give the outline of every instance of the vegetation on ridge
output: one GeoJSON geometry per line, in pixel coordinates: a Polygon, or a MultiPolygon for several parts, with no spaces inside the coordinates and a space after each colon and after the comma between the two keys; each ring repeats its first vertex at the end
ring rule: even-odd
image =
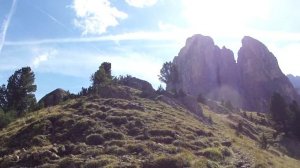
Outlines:
{"type": "MultiPolygon", "coordinates": [[[[157,92],[146,82],[130,76],[116,78],[111,75],[111,65],[104,62],[93,75],[91,88],[83,89],[76,97],[67,100],[56,106],[41,109],[27,114],[22,117],[18,118],[0,131],[0,167],[130,167],[156,168],[171,167],[201,167],[206,168],[229,167],[300,167],[300,152],[298,151],[300,144],[295,138],[286,136],[273,128],[273,124],[268,115],[248,111],[236,112],[229,103],[215,103],[221,108],[226,109],[224,113],[218,113],[209,105],[203,104],[205,98],[199,96],[204,115],[199,117],[185,108],[176,96],[187,96],[183,93],[175,95],[167,92],[160,88],[157,92]]],[[[289,109],[297,109],[295,104],[289,109]]]]}

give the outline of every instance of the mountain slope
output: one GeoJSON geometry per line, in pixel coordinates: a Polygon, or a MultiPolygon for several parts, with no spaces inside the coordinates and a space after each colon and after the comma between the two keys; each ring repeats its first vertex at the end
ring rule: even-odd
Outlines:
{"type": "MultiPolygon", "coordinates": [[[[265,150],[259,148],[259,137],[263,131],[269,138],[274,131],[269,127],[264,115],[248,112],[242,116],[234,113],[226,114],[219,114],[212,111],[207,105],[202,105],[205,118],[200,118],[177,104],[175,99],[160,96],[154,99],[141,98],[141,91],[127,87],[117,86],[119,90],[127,92],[128,96],[121,96],[115,95],[111,98],[92,95],[69,100],[59,105],[34,112],[12,123],[6,128],[0,131],[0,167],[32,167],[36,166],[45,167],[166,167],[287,167],[299,167],[300,162],[287,155],[291,155],[288,146],[281,145],[281,140],[277,139],[274,145],[265,150]],[[243,123],[243,128],[239,130],[238,123],[243,123]]],[[[292,141],[295,149],[300,142],[292,141]]],[[[296,158],[300,154],[293,153],[296,158]]]]}

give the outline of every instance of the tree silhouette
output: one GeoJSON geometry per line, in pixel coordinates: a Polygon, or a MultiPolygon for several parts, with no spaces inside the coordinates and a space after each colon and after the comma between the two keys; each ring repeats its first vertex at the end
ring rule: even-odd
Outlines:
{"type": "Polygon", "coordinates": [[[160,71],[159,80],[167,84],[172,83],[174,83],[178,81],[178,74],[176,66],[171,62],[165,62],[163,65],[162,69],[160,71]]]}
{"type": "Polygon", "coordinates": [[[36,104],[36,99],[34,93],[38,87],[34,84],[35,76],[33,72],[30,67],[24,67],[14,72],[14,74],[8,79],[7,90],[6,89],[7,97],[7,109],[16,111],[18,116],[19,116],[25,112],[29,111],[34,109],[36,104]]]}
{"type": "Polygon", "coordinates": [[[105,85],[110,83],[112,79],[111,70],[111,63],[105,62],[103,62],[100,66],[98,70],[91,76],[91,79],[93,87],[100,85],[105,85]]]}

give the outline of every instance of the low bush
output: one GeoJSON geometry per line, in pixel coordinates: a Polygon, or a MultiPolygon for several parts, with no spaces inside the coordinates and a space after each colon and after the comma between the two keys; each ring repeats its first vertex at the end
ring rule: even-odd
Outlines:
{"type": "Polygon", "coordinates": [[[144,153],[146,150],[147,152],[147,147],[145,145],[139,144],[131,144],[127,146],[127,149],[129,153],[137,154],[144,153]]]}
{"type": "Polygon", "coordinates": [[[190,163],[185,161],[183,158],[176,157],[172,156],[174,157],[163,156],[165,157],[160,157],[152,161],[148,161],[143,163],[142,166],[142,168],[166,168],[168,167],[173,168],[177,168],[190,167],[190,163]]]}
{"type": "Polygon", "coordinates": [[[126,117],[122,116],[108,116],[107,118],[106,116],[106,121],[113,123],[115,125],[119,126],[123,124],[126,124],[128,121],[126,117]]]}
{"type": "Polygon", "coordinates": [[[176,132],[172,130],[160,129],[156,129],[158,130],[149,130],[149,134],[152,136],[167,136],[174,137],[176,136],[176,132]]]}
{"type": "Polygon", "coordinates": [[[88,160],[83,167],[86,168],[97,168],[102,167],[110,163],[108,162],[110,161],[106,160],[104,161],[100,160],[88,160]]]}
{"type": "Polygon", "coordinates": [[[119,155],[117,156],[123,155],[127,153],[126,149],[123,148],[115,145],[111,146],[107,146],[105,149],[105,153],[107,154],[114,155],[119,155]]]}
{"type": "Polygon", "coordinates": [[[232,156],[232,151],[227,147],[223,147],[221,150],[222,154],[224,157],[228,157],[232,156]]]}
{"type": "Polygon", "coordinates": [[[8,112],[6,113],[1,110],[3,109],[0,109],[0,129],[5,128],[9,123],[13,121],[15,117],[13,113],[12,112],[8,112]]]}
{"type": "Polygon", "coordinates": [[[173,137],[167,136],[165,137],[155,137],[151,138],[154,142],[167,144],[171,144],[175,139],[173,137]]]}
{"type": "Polygon", "coordinates": [[[125,145],[126,143],[126,141],[120,140],[110,140],[112,141],[108,141],[104,143],[104,146],[111,146],[115,145],[121,147],[125,145]]]}
{"type": "Polygon", "coordinates": [[[223,156],[221,150],[218,148],[207,148],[202,151],[203,152],[203,156],[204,156],[209,159],[215,161],[219,161],[223,160],[223,156]]]}
{"type": "Polygon", "coordinates": [[[50,143],[50,142],[45,135],[36,135],[38,136],[34,136],[31,141],[32,145],[39,146],[46,146],[52,143],[50,143]]]}
{"type": "Polygon", "coordinates": [[[89,145],[99,145],[103,144],[105,140],[101,134],[91,134],[87,136],[86,139],[86,143],[89,145]]]}
{"type": "Polygon", "coordinates": [[[79,164],[83,161],[77,160],[74,158],[65,158],[63,159],[59,162],[59,164],[58,168],[73,168],[80,167],[81,164],[79,164]]]}
{"type": "Polygon", "coordinates": [[[135,127],[128,129],[128,133],[127,131],[128,135],[132,136],[136,136],[140,134],[142,132],[139,128],[135,127]]]}
{"type": "Polygon", "coordinates": [[[107,140],[111,140],[115,139],[116,140],[120,140],[124,139],[124,135],[122,133],[111,131],[112,132],[107,132],[103,134],[103,137],[107,140]]]}

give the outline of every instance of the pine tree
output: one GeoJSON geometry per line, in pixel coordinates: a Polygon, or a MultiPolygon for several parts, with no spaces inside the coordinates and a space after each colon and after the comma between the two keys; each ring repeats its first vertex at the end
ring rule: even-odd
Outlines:
{"type": "Polygon", "coordinates": [[[14,74],[8,79],[7,90],[7,109],[16,111],[18,116],[22,115],[25,112],[30,111],[34,109],[36,104],[36,99],[34,93],[38,87],[34,84],[35,76],[33,72],[30,67],[24,67],[14,72],[14,74]]]}
{"type": "Polygon", "coordinates": [[[2,85],[0,88],[0,108],[4,111],[8,110],[7,109],[7,103],[8,105],[7,98],[7,90],[5,85],[2,85]]]}
{"type": "Polygon", "coordinates": [[[176,66],[171,62],[165,62],[163,65],[162,69],[160,71],[159,80],[167,84],[174,83],[178,81],[178,74],[176,66]]]}
{"type": "Polygon", "coordinates": [[[112,80],[111,69],[111,63],[105,62],[103,63],[102,63],[98,70],[91,76],[91,79],[93,87],[97,87],[96,86],[109,84],[112,80]]]}

